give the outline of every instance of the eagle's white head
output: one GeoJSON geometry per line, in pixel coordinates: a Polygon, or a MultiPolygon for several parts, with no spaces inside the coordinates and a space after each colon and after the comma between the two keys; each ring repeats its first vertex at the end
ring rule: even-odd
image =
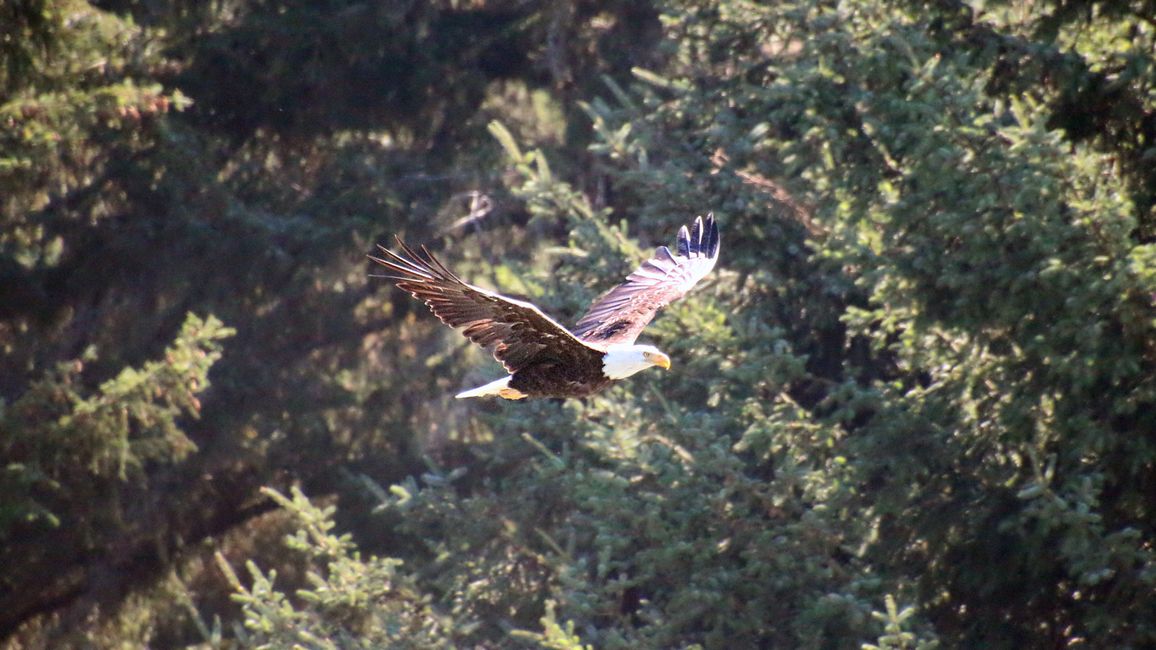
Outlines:
{"type": "Polygon", "coordinates": [[[670,358],[655,347],[650,345],[622,344],[615,344],[608,347],[607,351],[603,357],[603,372],[606,377],[616,380],[623,379],[652,366],[659,366],[665,369],[670,369],[670,358]]]}

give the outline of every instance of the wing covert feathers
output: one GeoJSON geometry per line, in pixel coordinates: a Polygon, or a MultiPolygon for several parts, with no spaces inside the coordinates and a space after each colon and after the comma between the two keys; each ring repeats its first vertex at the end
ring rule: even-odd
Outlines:
{"type": "Polygon", "coordinates": [[[698,216],[689,230],[685,225],[679,229],[675,255],[665,246],[659,247],[653,257],[628,276],[625,281],[596,300],[574,328],[574,335],[591,344],[604,345],[634,342],[659,309],[680,298],[712,270],[717,260],[720,241],[718,226],[712,212],[704,219],[698,216]]]}
{"type": "Polygon", "coordinates": [[[487,349],[511,374],[525,366],[545,351],[554,354],[567,352],[579,354],[602,353],[597,348],[575,338],[571,333],[532,304],[502,296],[496,293],[465,283],[422,246],[419,253],[405,244],[400,238],[395,238],[401,252],[397,253],[380,246],[382,257],[369,257],[394,273],[388,277],[395,280],[398,286],[426,304],[443,323],[461,330],[466,337],[487,349]]]}

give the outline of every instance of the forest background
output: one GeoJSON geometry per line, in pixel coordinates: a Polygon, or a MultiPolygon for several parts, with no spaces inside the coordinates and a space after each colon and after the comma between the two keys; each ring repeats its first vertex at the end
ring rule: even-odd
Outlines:
{"type": "Polygon", "coordinates": [[[2,648],[130,647],[959,648],[1156,647],[1156,8],[1149,2],[850,1],[408,0],[7,0],[0,4],[0,640],[2,648]],[[531,299],[565,323],[696,215],[712,211],[722,220],[722,263],[691,297],[664,312],[646,334],[674,358],[673,371],[643,373],[592,399],[519,403],[452,400],[455,391],[497,377],[498,366],[373,272],[365,256],[394,233],[428,244],[467,280],[531,299]]]}

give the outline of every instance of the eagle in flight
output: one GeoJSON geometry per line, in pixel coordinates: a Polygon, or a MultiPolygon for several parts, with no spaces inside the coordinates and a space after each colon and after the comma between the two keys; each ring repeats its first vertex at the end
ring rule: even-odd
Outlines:
{"type": "Polygon", "coordinates": [[[712,213],[679,230],[676,253],[663,245],[622,283],[594,301],[585,315],[569,331],[532,304],[465,283],[422,246],[419,253],[395,236],[400,253],[379,246],[383,256],[370,258],[389,269],[398,287],[424,302],[442,322],[461,331],[467,338],[490,351],[510,374],[493,382],[456,394],[457,398],[496,396],[511,400],[541,397],[586,397],[653,365],[670,369],[670,358],[653,346],[634,343],[659,309],[682,297],[714,268],[719,253],[719,229],[712,213]]]}

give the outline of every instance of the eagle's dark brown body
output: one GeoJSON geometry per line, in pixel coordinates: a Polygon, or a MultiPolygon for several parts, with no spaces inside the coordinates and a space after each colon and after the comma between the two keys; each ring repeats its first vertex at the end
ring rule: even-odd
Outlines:
{"type": "Polygon", "coordinates": [[[527,397],[586,397],[601,391],[613,382],[603,374],[601,354],[595,358],[578,361],[554,358],[541,359],[513,373],[509,382],[509,387],[521,392],[527,397]]]}

